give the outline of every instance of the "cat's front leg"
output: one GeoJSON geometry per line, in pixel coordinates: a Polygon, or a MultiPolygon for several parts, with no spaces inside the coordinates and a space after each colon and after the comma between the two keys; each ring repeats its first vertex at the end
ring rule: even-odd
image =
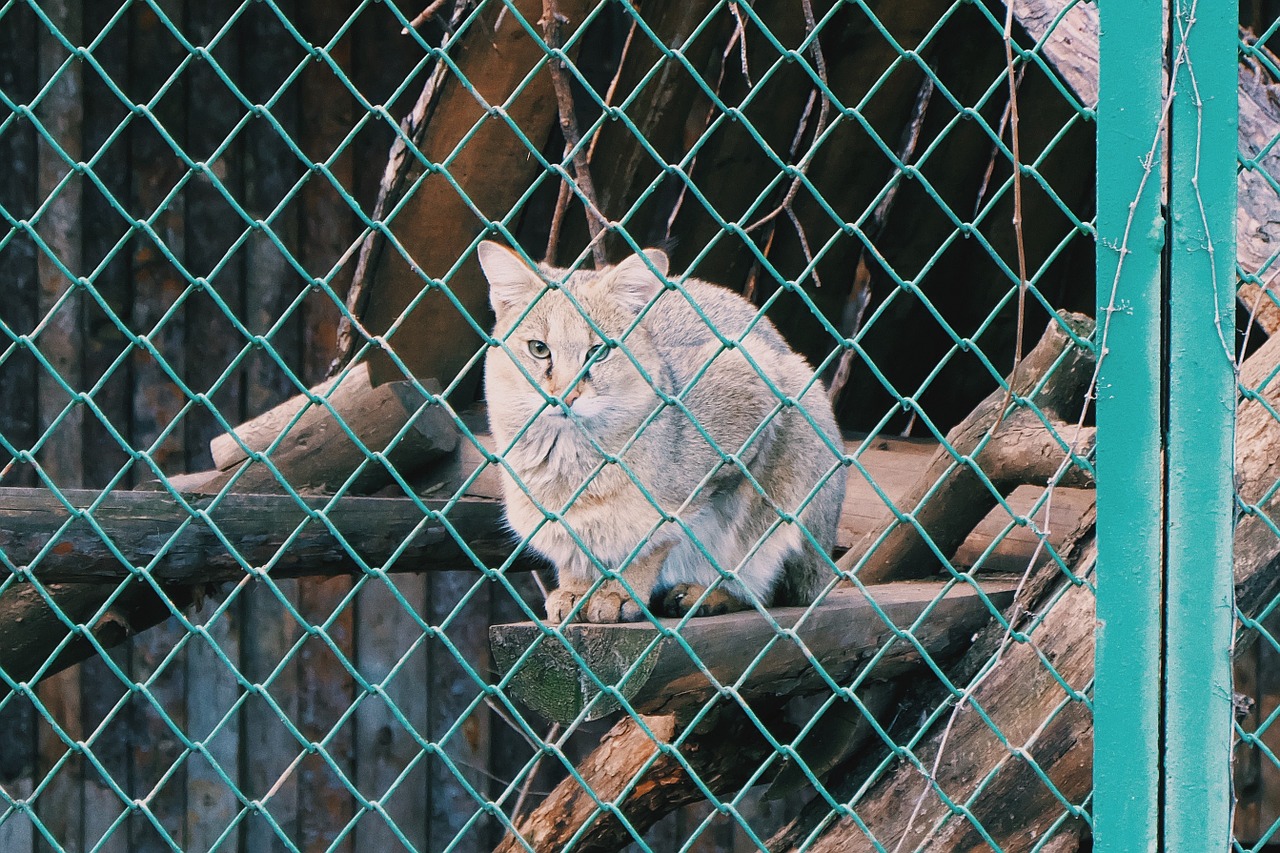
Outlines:
{"type": "Polygon", "coordinates": [[[676,542],[675,538],[657,545],[639,556],[621,572],[623,579],[606,579],[591,596],[582,612],[586,621],[594,623],[609,623],[638,621],[645,617],[642,603],[647,606],[650,601],[662,567],[676,542]]]}

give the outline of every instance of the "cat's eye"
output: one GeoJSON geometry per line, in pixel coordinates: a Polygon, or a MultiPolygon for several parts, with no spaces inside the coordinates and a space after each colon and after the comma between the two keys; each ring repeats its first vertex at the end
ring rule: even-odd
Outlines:
{"type": "Polygon", "coordinates": [[[546,359],[550,357],[550,349],[545,342],[538,340],[530,340],[528,343],[529,352],[536,358],[541,359],[546,359]]]}
{"type": "Polygon", "coordinates": [[[585,361],[589,363],[594,356],[598,363],[608,358],[613,349],[602,344],[595,344],[588,348],[586,355],[585,361]]]}

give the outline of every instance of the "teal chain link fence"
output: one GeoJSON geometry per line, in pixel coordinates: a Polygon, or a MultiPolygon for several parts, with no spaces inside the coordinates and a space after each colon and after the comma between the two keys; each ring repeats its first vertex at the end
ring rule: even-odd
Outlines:
{"type": "Polygon", "coordinates": [[[1271,293],[1280,66],[1269,49],[1280,14],[1270,1],[1243,5],[1226,45],[1197,41],[1220,4],[1100,29],[1094,4],[846,0],[447,0],[432,3],[266,0],[9,0],[0,4],[0,709],[0,850],[1115,850],[1177,821],[1211,813],[1240,850],[1267,850],[1280,825],[1274,509],[1278,303],[1271,293]],[[480,244],[510,245],[538,280],[522,323],[559,298],[599,342],[566,388],[610,360],[638,368],[644,415],[617,446],[593,439],[591,469],[552,506],[515,458],[537,420],[572,401],[525,365],[514,390],[483,385],[484,358],[523,358],[524,338],[495,328],[480,244]],[[743,566],[783,535],[822,551],[816,599],[710,616],[666,616],[638,579],[648,541],[678,527],[716,570],[702,601],[732,589],[740,565],[718,564],[708,529],[656,492],[629,452],[673,416],[690,427],[666,464],[711,458],[690,506],[727,476],[771,513],[739,546],[743,566]],[[1236,496],[1202,498],[1208,524],[1239,513],[1232,647],[1229,549],[1209,533],[1183,550],[1204,563],[1211,604],[1180,607],[1181,487],[1197,465],[1231,489],[1230,426],[1237,363],[1236,496]],[[642,618],[623,624],[544,619],[557,577],[535,547],[544,530],[565,530],[601,593],[622,584],[642,618]],[[572,514],[616,468],[655,521],[620,561],[597,555],[572,514]],[[572,282],[648,248],[659,288],[620,330],[595,316],[572,282]],[[687,306],[709,333],[678,388],[651,370],[636,336],[664,302],[687,306]],[[1179,801],[1178,711],[1212,694],[1224,742],[1202,749],[1209,790],[1179,801]],[[735,359],[761,413],[733,440],[693,401],[735,359]],[[787,423],[819,440],[780,451],[784,468],[818,471],[791,505],[777,498],[749,455],[787,423]],[[815,373],[789,386],[755,342],[774,327],[815,373]],[[702,279],[740,293],[753,315],[734,326],[698,301],[702,279]],[[847,478],[833,553],[805,513],[847,478]],[[1228,199],[1236,125],[1214,110],[1235,100],[1238,52],[1240,204],[1228,199]],[[531,391],[540,401],[505,441],[489,425],[531,391]],[[536,505],[534,532],[515,534],[503,516],[503,497],[536,505]],[[1203,668],[1179,648],[1215,602],[1203,668]],[[1095,448],[1113,467],[1113,492],[1094,488],[1095,448]],[[1228,414],[1184,429],[1190,401],[1228,414]],[[1219,689],[1185,687],[1180,675],[1203,670],[1219,689]],[[1221,218],[1238,228],[1238,278],[1221,218]],[[1151,133],[1123,119],[1150,106],[1151,133]],[[1205,455],[1180,468],[1181,438],[1205,455]],[[1235,702],[1223,684],[1235,648],[1235,702]],[[841,435],[823,427],[828,399],[841,435]]]}

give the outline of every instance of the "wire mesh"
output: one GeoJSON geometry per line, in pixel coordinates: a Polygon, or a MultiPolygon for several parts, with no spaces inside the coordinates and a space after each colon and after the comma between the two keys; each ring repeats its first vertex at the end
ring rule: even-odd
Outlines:
{"type": "MultiPolygon", "coordinates": [[[[29,619],[31,639],[0,666],[0,849],[603,849],[1039,849],[1076,843],[1089,833],[1093,566],[1089,381],[1093,299],[1093,94],[1058,69],[1050,47],[1079,3],[1038,24],[988,3],[515,1],[438,4],[254,2],[7,3],[0,4],[0,145],[13,170],[0,187],[0,269],[13,285],[0,314],[3,449],[0,620],[29,619]],[[785,418],[820,435],[820,476],[743,548],[749,560],[782,530],[823,551],[818,594],[785,612],[754,596],[739,615],[662,619],[627,571],[666,524],[678,527],[717,572],[700,601],[734,585],[738,572],[626,457],[661,417],[681,417],[715,462],[691,502],[725,469],[755,498],[770,498],[748,451],[785,418]],[[521,378],[543,401],[504,446],[487,430],[478,373],[485,356],[520,358],[512,336],[495,331],[476,251],[486,238],[512,246],[532,268],[545,258],[536,302],[564,296],[598,339],[643,375],[646,413],[620,448],[593,442],[597,465],[559,506],[540,501],[508,457],[535,422],[566,402],[526,367],[521,378]],[[536,554],[538,530],[565,528],[594,577],[570,615],[585,616],[591,594],[618,580],[644,615],[634,630],[542,621],[550,575],[536,554]],[[621,469],[657,520],[620,560],[603,559],[566,519],[608,465],[621,469]],[[661,288],[619,333],[605,329],[572,288],[573,276],[662,245],[672,267],[644,263],[661,288]],[[662,299],[689,305],[712,337],[673,390],[629,344],[662,299]],[[731,356],[756,373],[767,413],[733,444],[693,413],[689,398],[731,356]],[[814,369],[804,385],[784,388],[750,341],[774,328],[814,369]],[[827,486],[848,478],[849,496],[832,555],[801,517],[827,486]],[[1049,470],[1011,470],[998,459],[1004,422],[1021,424],[1051,449],[1049,470]],[[697,297],[700,279],[738,291],[754,313],[737,331],[723,330],[697,297]],[[502,477],[540,511],[535,532],[510,536],[497,505],[502,477]],[[536,706],[536,689],[559,681],[547,661],[566,667],[573,703],[536,706]],[[856,603],[857,626],[832,625],[824,613],[856,603]],[[513,647],[489,626],[531,621],[513,647]],[[939,518],[974,515],[964,530],[943,530],[939,518]],[[841,435],[822,426],[828,390],[841,435]],[[664,683],[665,666],[692,680],[664,683]]],[[[1274,768],[1267,709],[1237,731],[1254,767],[1274,768]]],[[[1240,617],[1267,650],[1269,606],[1240,617]]],[[[1274,483],[1241,502],[1261,521],[1274,483]]],[[[1271,56],[1250,40],[1243,53],[1274,76],[1271,56]]],[[[1265,173],[1265,152],[1241,154],[1245,170],[1265,173]]],[[[1271,823],[1240,846],[1260,850],[1277,828],[1271,823]]],[[[1265,382],[1241,383],[1244,396],[1265,401],[1265,382]]],[[[1265,284],[1271,259],[1241,277],[1265,284]]]]}

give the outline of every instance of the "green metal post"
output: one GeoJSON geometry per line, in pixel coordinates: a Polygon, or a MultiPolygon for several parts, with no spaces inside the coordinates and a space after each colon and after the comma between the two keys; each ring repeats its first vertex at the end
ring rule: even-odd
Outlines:
{"type": "Polygon", "coordinates": [[[1099,377],[1097,391],[1098,533],[1096,678],[1094,696],[1095,742],[1094,839],[1098,853],[1131,853],[1158,848],[1158,826],[1162,543],[1162,258],[1165,230],[1162,214],[1164,133],[1162,113],[1166,18],[1160,2],[1099,2],[1101,32],[1097,148],[1097,240],[1099,377]]]}
{"type": "Polygon", "coordinates": [[[1163,826],[1165,850],[1228,850],[1231,836],[1231,645],[1234,616],[1232,546],[1235,389],[1234,334],[1235,236],[1238,60],[1237,4],[1231,0],[1173,0],[1171,38],[1174,98],[1171,112],[1169,210],[1171,225],[1168,334],[1169,338],[1165,701],[1163,826]]]}

